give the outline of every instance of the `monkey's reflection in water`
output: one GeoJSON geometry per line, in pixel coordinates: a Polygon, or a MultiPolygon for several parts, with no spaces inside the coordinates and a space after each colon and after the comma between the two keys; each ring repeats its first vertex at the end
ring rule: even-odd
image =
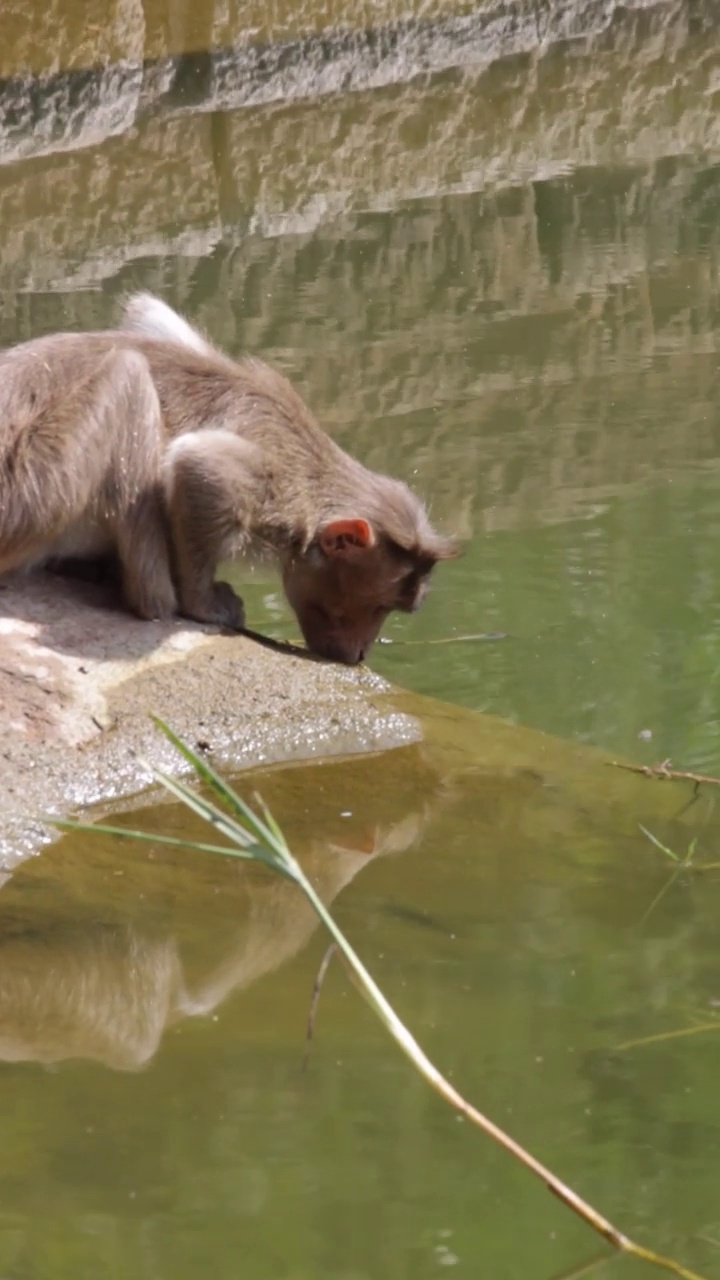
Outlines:
{"type": "MultiPolygon", "coordinates": [[[[89,836],[60,842],[20,869],[0,892],[0,1061],[54,1063],[70,1058],[91,1059],[118,1070],[138,1070],[156,1054],[166,1028],[185,1018],[210,1014],[232,991],[246,987],[296,954],[313,933],[318,920],[297,887],[262,869],[208,854],[168,854],[163,849],[89,836]]],[[[378,756],[320,766],[270,770],[257,785],[286,829],[293,847],[326,904],[372,859],[405,850],[417,839],[443,789],[416,746],[378,756]],[[344,816],[338,797],[350,798],[351,816],[344,816]]],[[[134,815],[130,824],[200,837],[183,812],[167,807],[134,815]]]]}

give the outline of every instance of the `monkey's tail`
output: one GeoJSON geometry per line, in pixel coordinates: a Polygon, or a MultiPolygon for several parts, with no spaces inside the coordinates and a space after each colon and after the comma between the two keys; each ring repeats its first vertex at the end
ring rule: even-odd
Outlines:
{"type": "Polygon", "coordinates": [[[122,328],[149,337],[175,342],[205,356],[216,354],[210,343],[182,317],[160,299],[148,293],[139,293],[129,297],[125,305],[123,313],[122,328]]]}

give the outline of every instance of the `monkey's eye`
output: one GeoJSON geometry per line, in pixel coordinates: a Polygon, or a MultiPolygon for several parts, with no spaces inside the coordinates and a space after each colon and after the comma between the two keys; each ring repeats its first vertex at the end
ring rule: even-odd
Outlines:
{"type": "Polygon", "coordinates": [[[320,603],[313,603],[311,609],[318,621],[328,628],[344,628],[353,626],[352,620],[343,613],[337,610],[331,609],[320,603]]]}
{"type": "Polygon", "coordinates": [[[429,584],[426,577],[421,577],[417,571],[413,571],[403,582],[397,608],[406,612],[414,612],[419,608],[428,592],[429,584]]]}

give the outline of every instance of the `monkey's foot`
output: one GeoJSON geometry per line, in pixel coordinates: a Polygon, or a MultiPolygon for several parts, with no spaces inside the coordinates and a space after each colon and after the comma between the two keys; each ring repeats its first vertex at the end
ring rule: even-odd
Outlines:
{"type": "Polygon", "coordinates": [[[245,614],[243,601],[228,583],[220,581],[213,583],[210,593],[199,600],[183,601],[181,611],[185,616],[196,621],[238,631],[244,630],[245,624],[245,614]]]}

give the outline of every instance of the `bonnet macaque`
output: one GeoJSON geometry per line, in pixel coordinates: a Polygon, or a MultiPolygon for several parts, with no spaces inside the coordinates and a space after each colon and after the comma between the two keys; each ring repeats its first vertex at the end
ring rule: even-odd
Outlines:
{"type": "Polygon", "coordinates": [[[119,563],[126,604],[142,618],[165,618],[177,613],[194,620],[240,630],[245,622],[242,602],[228,583],[213,580],[219,561],[244,552],[271,552],[278,558],[285,591],[310,650],[347,664],[361,661],[391,610],[413,611],[421,602],[434,564],[455,554],[452,542],[434,533],[421,503],[402,482],[368,470],[341,450],[322,430],[287,380],[259,360],[245,359],[237,363],[212,347],[197,331],[159,299],[143,294],[129,299],[120,330],[50,335],[0,353],[0,573],[46,560],[114,555],[119,563]]]}

